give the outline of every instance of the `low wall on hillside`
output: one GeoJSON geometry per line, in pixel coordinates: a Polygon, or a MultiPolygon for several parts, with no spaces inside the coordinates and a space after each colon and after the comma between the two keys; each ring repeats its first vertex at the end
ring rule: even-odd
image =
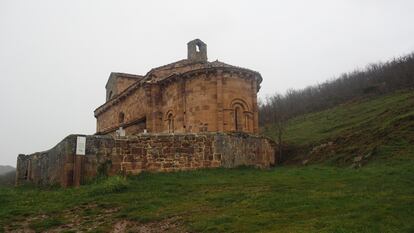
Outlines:
{"type": "Polygon", "coordinates": [[[165,172],[206,168],[223,167],[230,168],[244,165],[265,168],[272,166],[275,162],[274,142],[266,138],[244,134],[216,133],[200,133],[198,134],[144,134],[133,136],[114,138],[110,136],[102,136],[70,135],[50,150],[27,155],[19,155],[17,161],[16,184],[28,182],[43,185],[59,184],[63,186],[77,186],[100,175],[133,174],[137,174],[143,171],[165,172]],[[86,137],[85,155],[77,154],[77,137],[86,137]]]}

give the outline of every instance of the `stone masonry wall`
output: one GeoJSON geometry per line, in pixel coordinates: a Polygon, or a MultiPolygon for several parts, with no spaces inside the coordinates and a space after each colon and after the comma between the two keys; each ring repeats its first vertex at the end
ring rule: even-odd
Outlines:
{"type": "Polygon", "coordinates": [[[33,182],[37,184],[46,184],[59,183],[63,184],[67,183],[68,178],[72,180],[73,174],[72,175],[73,161],[73,154],[75,153],[76,143],[76,137],[69,136],[56,145],[54,148],[44,152],[39,152],[29,155],[20,154],[17,159],[16,178],[16,183],[27,182],[33,182]]]}
{"type": "Polygon", "coordinates": [[[171,132],[188,133],[211,132],[242,132],[254,134],[258,132],[257,82],[247,74],[221,70],[216,71],[195,73],[190,76],[180,77],[174,80],[170,79],[162,83],[147,83],[137,86],[135,90],[125,97],[113,102],[109,108],[96,115],[97,121],[97,133],[102,134],[112,133],[120,127],[125,129],[134,125],[137,120],[145,118],[144,126],[134,130],[127,131],[127,136],[143,132],[142,127],[151,133],[166,133],[171,132]],[[235,118],[235,110],[237,106],[242,107],[239,116],[239,128],[236,127],[235,118]],[[171,113],[173,117],[173,129],[170,129],[169,117],[171,113]],[[124,117],[121,121],[120,114],[124,117]]]}
{"type": "Polygon", "coordinates": [[[27,155],[19,155],[17,165],[16,184],[28,182],[42,185],[59,184],[63,186],[77,186],[99,175],[137,174],[143,171],[158,172],[166,172],[219,167],[231,168],[243,165],[264,168],[272,166],[275,162],[274,143],[266,138],[244,134],[208,133],[198,134],[142,134],[135,136],[116,138],[109,136],[86,136],[86,155],[75,155],[76,149],[76,138],[83,135],[70,135],[51,150],[27,155]]]}
{"type": "Polygon", "coordinates": [[[141,119],[146,117],[148,112],[151,110],[147,103],[148,101],[144,88],[140,88],[129,96],[113,106],[108,110],[97,116],[97,132],[115,131],[125,124],[136,121],[137,119],[141,119]],[[121,112],[124,114],[124,118],[123,122],[120,122],[119,115],[121,112]]]}

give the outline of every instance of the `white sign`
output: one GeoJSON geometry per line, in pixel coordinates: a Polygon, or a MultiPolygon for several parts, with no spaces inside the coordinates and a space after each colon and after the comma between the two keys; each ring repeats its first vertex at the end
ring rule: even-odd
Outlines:
{"type": "Polygon", "coordinates": [[[124,137],[125,135],[125,130],[121,127],[117,130],[116,131],[117,136],[119,136],[124,137]]]}
{"type": "Polygon", "coordinates": [[[86,137],[79,136],[77,137],[76,150],[76,155],[85,155],[86,141],[86,137]]]}

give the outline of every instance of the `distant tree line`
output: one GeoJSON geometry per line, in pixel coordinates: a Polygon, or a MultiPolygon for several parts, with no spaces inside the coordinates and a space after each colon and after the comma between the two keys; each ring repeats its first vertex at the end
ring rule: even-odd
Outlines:
{"type": "Polygon", "coordinates": [[[284,121],[299,115],[327,109],[334,106],[354,99],[368,96],[385,94],[396,90],[414,87],[414,53],[394,59],[384,63],[377,63],[368,65],[365,69],[343,74],[336,78],[317,85],[310,86],[303,89],[297,90],[290,89],[283,95],[277,93],[261,102],[259,108],[260,116],[259,121],[262,126],[270,124],[282,127],[276,130],[283,130],[282,125],[284,121]]]}

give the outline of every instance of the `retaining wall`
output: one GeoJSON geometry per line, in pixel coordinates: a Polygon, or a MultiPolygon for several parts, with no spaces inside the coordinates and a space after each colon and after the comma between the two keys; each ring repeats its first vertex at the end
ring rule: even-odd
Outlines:
{"type": "Polygon", "coordinates": [[[219,133],[200,133],[196,134],[144,134],[133,136],[114,138],[110,136],[102,136],[70,135],[50,150],[27,155],[19,155],[17,161],[16,185],[26,182],[43,185],[59,184],[63,186],[77,186],[99,175],[132,174],[137,174],[143,171],[166,172],[204,168],[224,167],[229,168],[245,165],[266,168],[275,164],[275,155],[274,142],[266,138],[245,134],[219,133]],[[76,145],[77,137],[86,137],[85,155],[76,155],[76,145]]]}

